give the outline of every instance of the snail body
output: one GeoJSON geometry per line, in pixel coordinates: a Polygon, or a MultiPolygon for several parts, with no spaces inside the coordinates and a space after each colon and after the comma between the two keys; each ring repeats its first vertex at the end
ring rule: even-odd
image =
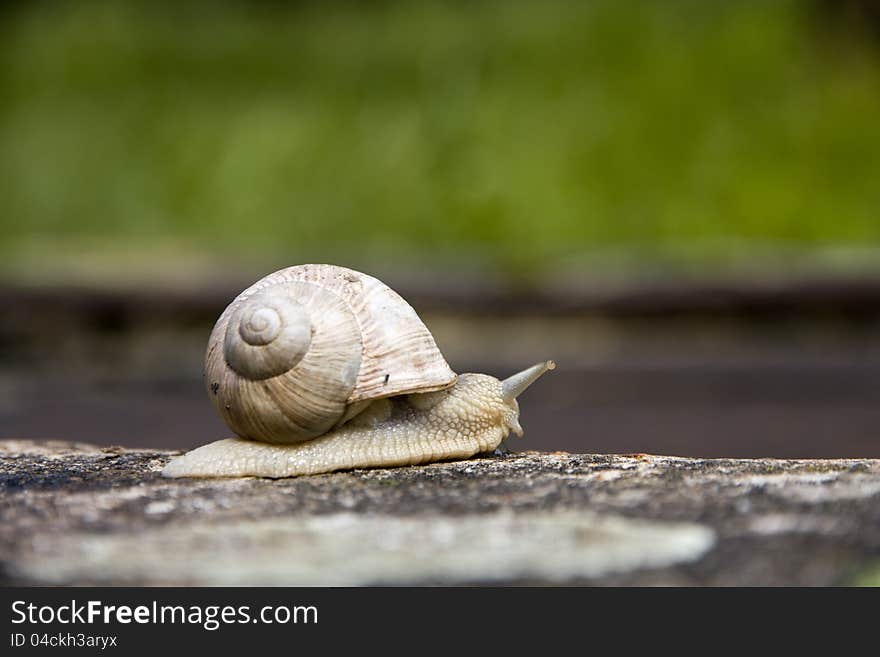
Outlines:
{"type": "Polygon", "coordinates": [[[161,473],[168,477],[285,477],[364,467],[389,467],[471,456],[496,449],[511,431],[521,435],[516,397],[531,383],[555,364],[547,360],[503,381],[484,374],[455,374],[445,361],[431,335],[409,304],[377,279],[346,268],[329,265],[302,265],[275,272],[246,289],[232,302],[215,324],[206,352],[205,383],[215,407],[237,437],[216,441],[173,459],[161,473]]]}

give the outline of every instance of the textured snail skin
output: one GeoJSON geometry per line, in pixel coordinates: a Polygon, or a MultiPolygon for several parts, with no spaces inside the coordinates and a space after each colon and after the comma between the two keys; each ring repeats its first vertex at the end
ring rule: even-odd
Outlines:
{"type": "Polygon", "coordinates": [[[494,450],[511,431],[523,435],[518,422],[519,409],[515,398],[505,398],[500,380],[484,374],[462,374],[453,387],[436,392],[408,395],[375,401],[366,410],[344,425],[310,441],[288,445],[271,444],[239,438],[224,439],[198,448],[172,460],[161,473],[167,477],[233,477],[252,476],[276,478],[332,472],[343,469],[412,465],[456,458],[468,458],[478,453],[494,450]]]}

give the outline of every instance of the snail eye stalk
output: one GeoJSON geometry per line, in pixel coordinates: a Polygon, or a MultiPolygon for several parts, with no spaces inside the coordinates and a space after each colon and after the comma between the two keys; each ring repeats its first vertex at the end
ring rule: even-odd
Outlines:
{"type": "Polygon", "coordinates": [[[550,360],[535,365],[509,377],[502,381],[502,394],[504,399],[509,402],[515,399],[547,371],[555,369],[556,366],[554,361],[550,360]]]}

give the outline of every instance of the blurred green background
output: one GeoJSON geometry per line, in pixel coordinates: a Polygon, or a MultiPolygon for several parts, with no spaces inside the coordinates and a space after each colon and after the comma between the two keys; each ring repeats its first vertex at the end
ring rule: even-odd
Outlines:
{"type": "Polygon", "coordinates": [[[195,271],[320,261],[406,269],[450,267],[529,279],[608,264],[712,269],[763,258],[782,263],[805,255],[846,267],[872,267],[880,235],[880,46],[866,19],[873,3],[648,1],[298,2],[9,2],[0,12],[0,272],[13,277],[77,279],[183,275],[195,271]]]}
{"type": "Polygon", "coordinates": [[[880,2],[873,0],[389,1],[0,1],[0,302],[0,437],[51,438],[138,446],[191,447],[228,433],[206,399],[201,380],[205,345],[213,322],[234,295],[259,277],[286,265],[318,261],[346,265],[379,276],[415,305],[453,369],[503,376],[550,357],[560,365],[522,400],[525,449],[725,456],[880,456],[880,2]]]}

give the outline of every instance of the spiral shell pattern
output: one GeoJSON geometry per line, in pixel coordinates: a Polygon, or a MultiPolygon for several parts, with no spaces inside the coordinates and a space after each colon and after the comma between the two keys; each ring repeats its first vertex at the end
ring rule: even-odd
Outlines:
{"type": "Polygon", "coordinates": [[[237,307],[227,326],[224,343],[224,354],[230,367],[245,378],[252,380],[260,380],[270,378],[288,371],[301,361],[310,347],[312,327],[308,312],[304,307],[288,296],[263,292],[251,297],[237,307]]]}
{"type": "Polygon", "coordinates": [[[239,436],[265,442],[295,443],[322,435],[371,399],[447,388],[457,379],[440,353],[430,333],[413,310],[399,295],[375,278],[345,268],[328,265],[300,265],[271,274],[242,292],[221,315],[213,330],[206,355],[205,380],[209,395],[227,425],[239,436]]]}

